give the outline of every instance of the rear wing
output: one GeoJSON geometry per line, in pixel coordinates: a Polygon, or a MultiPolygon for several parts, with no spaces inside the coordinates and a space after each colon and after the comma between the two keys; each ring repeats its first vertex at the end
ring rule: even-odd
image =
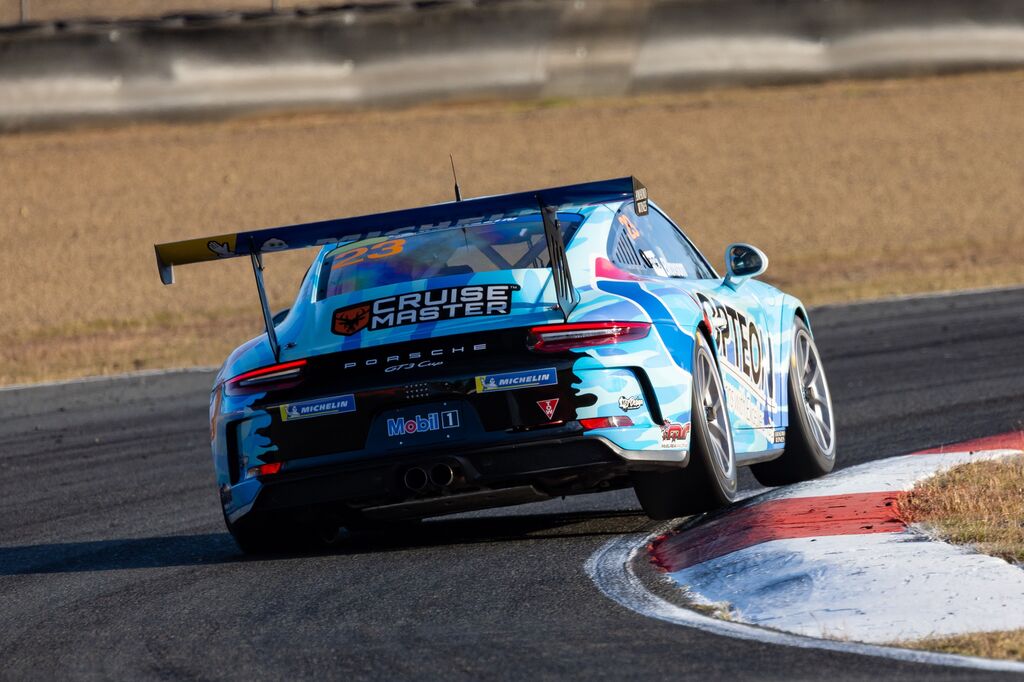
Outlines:
{"type": "Polygon", "coordinates": [[[648,211],[647,189],[634,176],[518,193],[475,198],[383,213],[226,234],[154,245],[161,282],[166,285],[174,283],[173,266],[245,256],[250,256],[256,278],[269,339],[276,359],[279,352],[263,284],[261,254],[394,234],[409,234],[492,221],[498,218],[539,211],[543,220],[558,305],[566,319],[579,300],[567,266],[564,243],[556,218],[558,209],[569,206],[632,200],[637,215],[645,215],[648,211]]]}

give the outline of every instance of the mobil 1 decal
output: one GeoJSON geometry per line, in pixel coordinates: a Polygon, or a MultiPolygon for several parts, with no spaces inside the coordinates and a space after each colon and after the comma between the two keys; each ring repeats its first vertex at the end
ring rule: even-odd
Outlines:
{"type": "Polygon", "coordinates": [[[775,402],[774,368],[771,336],[755,324],[754,320],[744,313],[702,293],[696,293],[707,316],[714,321],[714,341],[720,358],[745,380],[741,382],[756,395],[761,404],[754,404],[747,401],[736,401],[730,394],[730,409],[738,411],[752,426],[762,426],[770,422],[769,409],[775,402]]]}
{"type": "Polygon", "coordinates": [[[384,297],[334,310],[331,328],[334,334],[350,336],[365,329],[370,331],[420,323],[481,316],[508,315],[511,311],[511,294],[521,288],[515,284],[486,284],[433,289],[384,297]]]}

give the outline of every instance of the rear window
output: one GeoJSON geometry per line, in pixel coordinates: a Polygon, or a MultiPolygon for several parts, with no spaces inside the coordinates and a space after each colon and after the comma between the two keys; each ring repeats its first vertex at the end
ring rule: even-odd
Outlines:
{"type": "MultiPolygon", "coordinates": [[[[326,255],[322,263],[318,284],[317,300],[375,287],[421,279],[525,268],[545,268],[549,266],[549,258],[542,220],[538,213],[473,225],[431,231],[426,233],[378,237],[340,245],[326,255]]],[[[558,213],[564,241],[568,243],[584,217],[575,213],[558,213]]]]}

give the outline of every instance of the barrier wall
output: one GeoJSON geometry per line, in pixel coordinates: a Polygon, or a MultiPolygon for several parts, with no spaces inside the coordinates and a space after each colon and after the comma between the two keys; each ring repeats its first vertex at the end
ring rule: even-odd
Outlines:
{"type": "Polygon", "coordinates": [[[617,94],[668,88],[813,80],[839,77],[911,74],[1024,65],[1024,3],[992,0],[815,1],[723,0],[571,0],[567,2],[531,0],[442,0],[334,7],[284,13],[260,12],[178,16],[149,21],[46,23],[0,29],[0,125],[6,128],[92,117],[197,114],[246,109],[340,105],[357,106],[482,97],[517,98],[617,94]]]}

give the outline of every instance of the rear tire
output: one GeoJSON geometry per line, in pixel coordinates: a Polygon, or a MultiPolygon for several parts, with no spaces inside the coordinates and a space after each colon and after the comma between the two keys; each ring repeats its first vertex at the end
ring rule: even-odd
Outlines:
{"type": "Polygon", "coordinates": [[[790,484],[820,477],[833,470],[835,463],[835,430],[830,393],[821,360],[806,323],[797,316],[793,326],[793,340],[788,377],[789,425],[786,430],[786,442],[784,454],[775,460],[754,465],[750,468],[757,481],[766,487],[790,484]]]}
{"type": "Polygon", "coordinates": [[[651,518],[657,520],[668,519],[706,512],[728,504],[737,497],[737,470],[724,391],[716,360],[709,343],[702,333],[697,333],[695,341],[693,371],[690,448],[690,461],[685,469],[654,472],[633,472],[632,477],[636,494],[645,513],[651,518]]]}
{"type": "Polygon", "coordinates": [[[224,516],[227,529],[243,553],[250,555],[272,554],[315,550],[329,546],[337,535],[338,527],[328,524],[302,524],[287,518],[249,515],[233,523],[224,516]]]}

